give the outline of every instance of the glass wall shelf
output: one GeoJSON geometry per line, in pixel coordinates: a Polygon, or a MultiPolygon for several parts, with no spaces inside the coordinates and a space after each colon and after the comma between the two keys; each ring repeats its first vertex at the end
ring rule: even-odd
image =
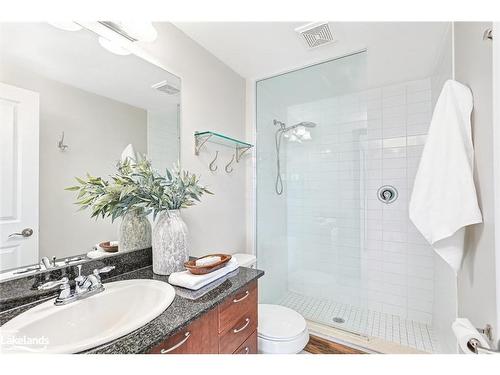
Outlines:
{"type": "Polygon", "coordinates": [[[239,162],[243,154],[247,151],[253,147],[253,145],[246,142],[235,139],[222,134],[211,131],[198,131],[194,133],[195,139],[195,155],[199,155],[199,152],[202,146],[207,142],[217,144],[228,147],[234,148],[235,150],[236,161],[239,162]]]}

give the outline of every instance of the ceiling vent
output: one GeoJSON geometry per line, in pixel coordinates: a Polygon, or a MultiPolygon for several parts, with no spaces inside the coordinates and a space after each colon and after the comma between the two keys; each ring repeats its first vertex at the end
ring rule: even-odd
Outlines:
{"type": "Polygon", "coordinates": [[[153,85],[152,84],[152,88],[167,94],[172,95],[178,94],[180,91],[180,89],[170,84],[166,81],[162,81],[158,83],[153,85]]]}
{"type": "Polygon", "coordinates": [[[328,22],[313,22],[297,28],[296,27],[295,31],[300,34],[305,42],[309,48],[314,48],[330,43],[334,42],[333,36],[330,29],[328,22]]]}

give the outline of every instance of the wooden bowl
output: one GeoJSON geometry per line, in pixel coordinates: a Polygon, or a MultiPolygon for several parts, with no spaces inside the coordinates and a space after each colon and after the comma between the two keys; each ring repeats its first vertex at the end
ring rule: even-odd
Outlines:
{"type": "Polygon", "coordinates": [[[112,246],[110,245],[110,241],[105,241],[107,242],[103,242],[99,243],[99,246],[106,252],[108,252],[113,253],[118,251],[118,245],[112,246]]]}
{"type": "Polygon", "coordinates": [[[191,260],[184,263],[185,268],[189,270],[192,274],[199,275],[207,274],[221,268],[225,266],[225,265],[233,256],[226,254],[210,254],[199,258],[195,260],[191,260]],[[196,260],[202,259],[211,256],[218,256],[222,258],[219,262],[206,266],[196,266],[196,260]]]}

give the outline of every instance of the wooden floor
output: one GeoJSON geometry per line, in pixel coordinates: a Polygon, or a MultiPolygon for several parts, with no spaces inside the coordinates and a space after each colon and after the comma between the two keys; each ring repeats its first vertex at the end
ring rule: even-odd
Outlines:
{"type": "Polygon", "coordinates": [[[356,349],[337,343],[318,337],[319,336],[310,335],[310,339],[304,351],[308,352],[312,354],[368,354],[360,350],[356,349]]]}

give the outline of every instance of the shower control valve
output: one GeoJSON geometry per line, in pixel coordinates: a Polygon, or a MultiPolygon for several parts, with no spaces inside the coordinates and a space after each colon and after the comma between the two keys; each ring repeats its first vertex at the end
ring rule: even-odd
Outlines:
{"type": "Polygon", "coordinates": [[[394,202],[398,197],[398,193],[397,189],[393,186],[389,185],[385,185],[381,187],[380,187],[377,192],[377,196],[380,201],[386,204],[389,204],[394,202]]]}

